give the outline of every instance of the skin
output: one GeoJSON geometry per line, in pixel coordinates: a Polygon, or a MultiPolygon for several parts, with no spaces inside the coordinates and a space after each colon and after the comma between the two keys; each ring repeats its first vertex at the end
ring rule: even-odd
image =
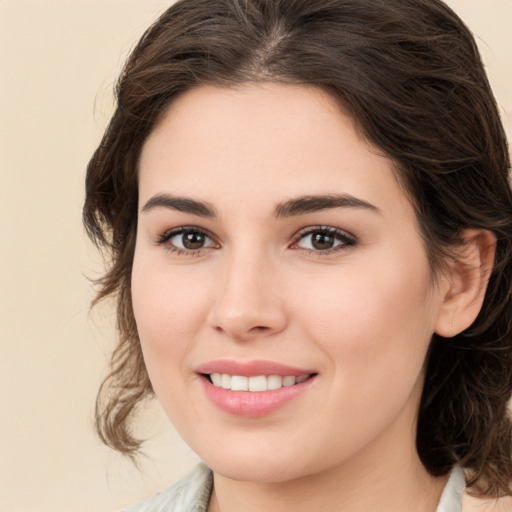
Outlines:
{"type": "MultiPolygon", "coordinates": [[[[424,378],[423,369],[427,349],[433,332],[449,336],[468,326],[479,311],[486,275],[466,274],[455,264],[437,280],[433,280],[413,208],[394,177],[393,163],[357,135],[353,122],[330,96],[316,88],[265,83],[230,89],[201,86],[178,97],[146,141],[140,163],[138,230],[132,278],[133,305],[146,365],[158,400],[184,439],[214,472],[214,488],[209,511],[393,510],[434,511],[447,478],[432,478],[422,466],[415,449],[416,416],[424,378]],[[304,392],[273,413],[257,418],[244,418],[221,411],[206,397],[197,367],[215,359],[242,361],[264,359],[315,371],[316,376],[304,392]],[[275,218],[276,205],[301,196],[323,196],[345,193],[372,206],[343,206],[275,218]],[[215,210],[216,216],[181,211],[151,200],[165,194],[201,201],[215,210]],[[350,235],[350,243],[341,236],[330,250],[319,250],[304,231],[327,226],[350,235]],[[191,225],[207,234],[202,249],[176,251],[184,236],[169,236],[169,230],[191,225]]],[[[482,269],[482,255],[492,260],[492,238],[479,232],[468,232],[467,263],[482,269]]]]}
{"type": "Polygon", "coordinates": [[[512,497],[503,497],[499,499],[482,499],[476,496],[472,496],[468,493],[466,493],[463,498],[463,512],[512,512],[512,497]]]}

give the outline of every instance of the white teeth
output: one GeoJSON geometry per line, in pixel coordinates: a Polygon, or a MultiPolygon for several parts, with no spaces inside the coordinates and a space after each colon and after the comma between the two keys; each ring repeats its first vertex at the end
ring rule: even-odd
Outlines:
{"type": "Polygon", "coordinates": [[[268,377],[267,378],[267,389],[270,390],[278,389],[282,387],[282,377],[277,375],[272,375],[268,377]]]}
{"type": "Polygon", "coordinates": [[[227,390],[240,391],[260,392],[264,391],[280,389],[282,387],[286,387],[301,383],[308,379],[311,376],[308,374],[297,377],[293,376],[281,376],[277,375],[265,376],[255,376],[251,377],[214,373],[210,375],[212,383],[216,387],[221,387],[227,390]]]}
{"type": "Polygon", "coordinates": [[[248,391],[249,387],[249,378],[244,376],[232,376],[231,379],[231,390],[238,391],[248,391]]]}
{"type": "Polygon", "coordinates": [[[295,385],[296,379],[294,376],[285,376],[283,379],[283,386],[291,386],[295,385]]]}
{"type": "Polygon", "coordinates": [[[248,387],[249,391],[256,392],[266,391],[268,389],[267,382],[267,378],[264,376],[256,376],[254,377],[250,377],[248,380],[248,387]]]}
{"type": "Polygon", "coordinates": [[[222,374],[221,377],[221,387],[225,389],[231,389],[231,376],[227,374],[222,374]]]}

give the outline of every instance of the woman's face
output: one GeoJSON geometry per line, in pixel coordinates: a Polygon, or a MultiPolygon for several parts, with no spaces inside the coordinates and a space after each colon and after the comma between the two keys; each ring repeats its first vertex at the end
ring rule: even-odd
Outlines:
{"type": "Polygon", "coordinates": [[[200,86],[178,98],[146,141],[140,163],[140,203],[132,286],[134,311],[144,357],[155,393],[180,434],[208,465],[221,474],[237,479],[276,482],[333,469],[371,463],[403,452],[413,458],[416,414],[422,387],[424,358],[443,303],[443,285],[434,285],[413,208],[394,178],[393,163],[358,137],[353,124],[329,95],[312,87],[257,83],[234,89],[200,86]]]}

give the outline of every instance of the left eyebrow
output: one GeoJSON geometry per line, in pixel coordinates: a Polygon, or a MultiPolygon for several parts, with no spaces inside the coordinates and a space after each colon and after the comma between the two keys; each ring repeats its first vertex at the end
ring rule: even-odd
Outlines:
{"type": "Polygon", "coordinates": [[[363,200],[347,194],[335,194],[333,195],[310,195],[297,197],[278,204],[274,211],[274,217],[278,219],[288,217],[311,213],[329,209],[342,208],[359,208],[368,210],[381,215],[382,211],[374,205],[363,200]]]}

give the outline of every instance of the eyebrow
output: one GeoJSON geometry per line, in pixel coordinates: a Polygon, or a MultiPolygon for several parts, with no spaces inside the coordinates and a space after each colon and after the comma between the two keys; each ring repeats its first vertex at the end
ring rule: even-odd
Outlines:
{"type": "Polygon", "coordinates": [[[333,194],[329,195],[323,195],[319,196],[315,195],[298,197],[279,204],[275,209],[274,214],[275,218],[282,218],[311,213],[329,209],[340,208],[350,208],[365,209],[380,214],[382,213],[379,208],[372,204],[348,194],[333,194]]]}
{"type": "MultiPolygon", "coordinates": [[[[279,219],[311,213],[329,209],[342,208],[350,208],[365,209],[380,214],[382,213],[380,209],[372,204],[348,194],[333,194],[329,195],[309,195],[297,197],[278,204],[275,208],[273,214],[275,218],[279,219]]],[[[147,212],[159,207],[168,208],[206,218],[214,218],[218,216],[216,210],[210,203],[185,197],[180,197],[167,194],[157,194],[149,199],[142,208],[141,212],[147,212]]]]}
{"type": "Polygon", "coordinates": [[[206,202],[196,200],[189,198],[173,196],[168,194],[159,194],[152,197],[146,202],[141,211],[146,212],[161,207],[173,209],[181,212],[188,213],[202,217],[211,218],[217,216],[215,209],[212,205],[206,202]]]}

